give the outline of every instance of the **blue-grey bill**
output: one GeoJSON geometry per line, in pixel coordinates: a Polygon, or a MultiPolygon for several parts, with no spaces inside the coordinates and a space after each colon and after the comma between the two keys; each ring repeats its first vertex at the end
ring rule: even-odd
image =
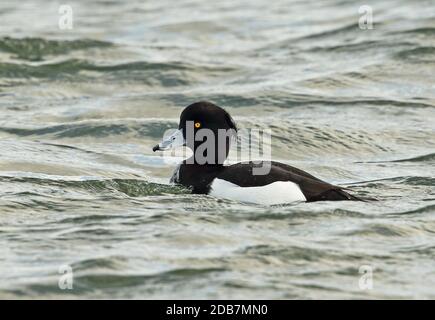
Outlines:
{"type": "Polygon", "coordinates": [[[185,140],[183,136],[183,134],[181,130],[177,130],[172,134],[166,137],[164,137],[162,141],[158,144],[153,147],[153,151],[159,151],[170,150],[170,149],[185,145],[185,140]]]}

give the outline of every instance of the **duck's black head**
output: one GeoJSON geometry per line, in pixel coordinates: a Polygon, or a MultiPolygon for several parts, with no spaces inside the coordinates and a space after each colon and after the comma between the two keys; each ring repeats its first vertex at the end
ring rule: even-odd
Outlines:
{"type": "Polygon", "coordinates": [[[227,111],[212,103],[203,101],[192,104],[186,107],[180,115],[179,130],[154,147],[152,151],[163,150],[167,150],[181,145],[185,145],[194,151],[194,163],[199,164],[222,164],[228,155],[231,138],[236,135],[237,129],[234,121],[227,111]]]}
{"type": "Polygon", "coordinates": [[[227,130],[232,129],[237,131],[236,124],[227,111],[220,107],[212,103],[205,101],[201,101],[192,104],[186,107],[183,111],[180,116],[179,128],[185,132],[187,126],[187,122],[190,121],[194,122],[194,127],[196,130],[203,129],[209,129],[217,132],[218,129],[223,129],[227,130]]]}

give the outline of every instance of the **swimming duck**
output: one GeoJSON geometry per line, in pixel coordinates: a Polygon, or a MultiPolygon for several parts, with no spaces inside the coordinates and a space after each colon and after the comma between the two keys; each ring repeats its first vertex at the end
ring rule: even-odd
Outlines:
{"type": "Polygon", "coordinates": [[[237,127],[232,117],[222,108],[210,102],[200,101],[187,106],[181,113],[178,130],[154,147],[152,151],[167,150],[180,146],[186,146],[193,151],[193,156],[185,160],[177,167],[170,181],[173,183],[182,185],[191,189],[192,193],[203,194],[208,194],[216,197],[245,202],[269,205],[283,204],[299,201],[309,202],[331,200],[360,200],[359,198],[348,193],[341,187],[327,183],[304,171],[283,163],[272,161],[256,161],[242,162],[231,165],[225,165],[224,162],[228,156],[231,139],[237,134],[237,127]],[[267,168],[266,174],[261,172],[259,168],[267,168]]]}

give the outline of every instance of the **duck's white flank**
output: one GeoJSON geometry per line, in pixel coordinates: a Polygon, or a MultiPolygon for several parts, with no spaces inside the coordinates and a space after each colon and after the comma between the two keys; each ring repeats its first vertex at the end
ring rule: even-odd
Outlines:
{"type": "Polygon", "coordinates": [[[298,185],[289,181],[278,181],[264,186],[252,187],[241,187],[228,181],[215,178],[211,185],[210,195],[220,198],[266,205],[271,205],[289,203],[299,201],[306,201],[305,197],[298,185]]]}

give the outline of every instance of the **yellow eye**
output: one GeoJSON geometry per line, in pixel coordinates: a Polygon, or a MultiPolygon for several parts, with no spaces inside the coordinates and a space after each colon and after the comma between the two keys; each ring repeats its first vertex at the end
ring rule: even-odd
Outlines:
{"type": "Polygon", "coordinates": [[[197,129],[201,127],[201,123],[199,122],[195,122],[194,125],[196,129],[197,127],[197,129]]]}

